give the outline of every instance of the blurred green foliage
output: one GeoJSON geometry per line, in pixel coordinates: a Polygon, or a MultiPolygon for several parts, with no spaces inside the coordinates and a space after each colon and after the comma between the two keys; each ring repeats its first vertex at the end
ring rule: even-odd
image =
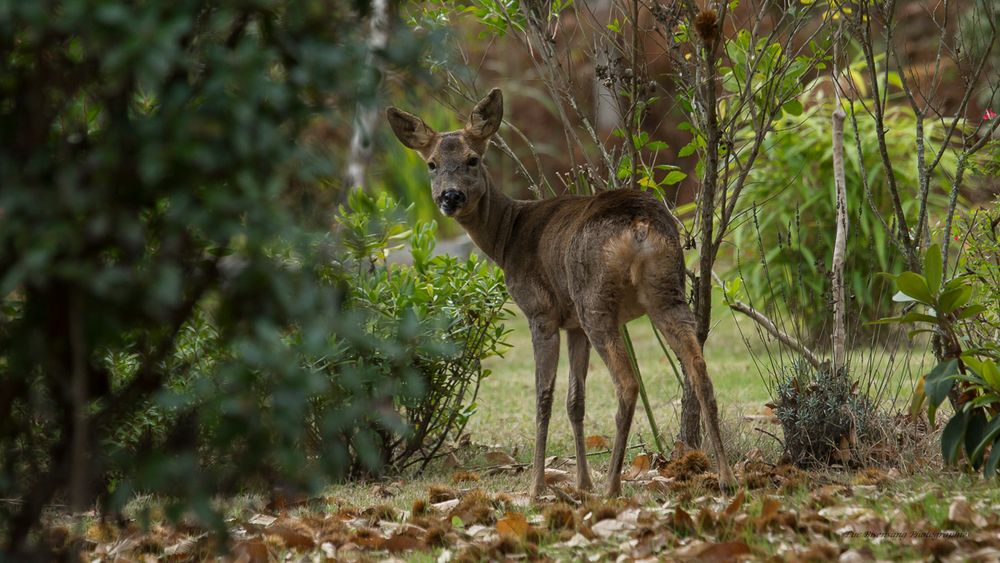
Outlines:
{"type": "MultiPolygon", "coordinates": [[[[416,292],[391,311],[364,306],[339,239],[300,220],[302,209],[287,200],[288,187],[318,184],[338,175],[327,146],[309,142],[308,128],[353,109],[366,54],[366,3],[337,0],[261,0],[146,2],[119,0],[0,1],[0,295],[0,496],[23,501],[0,505],[4,550],[11,554],[44,547],[31,534],[45,505],[58,495],[80,508],[101,496],[105,509],[118,509],[136,491],[168,495],[172,517],[186,511],[223,529],[209,499],[257,481],[314,489],[330,478],[373,468],[386,459],[385,436],[405,434],[406,410],[427,386],[421,362],[442,361],[444,336],[424,346],[430,320],[420,320],[424,286],[396,287],[416,292]],[[390,311],[402,321],[385,323],[390,311]]],[[[428,262],[421,284],[436,276],[486,276],[479,290],[496,291],[497,276],[480,263],[428,262]]],[[[402,29],[381,56],[389,69],[406,69],[420,60],[421,43],[402,29]]],[[[462,296],[452,306],[465,312],[502,294],[462,296]]],[[[487,321],[454,322],[454,311],[443,312],[446,319],[473,332],[487,321]]],[[[427,247],[427,226],[416,249],[427,247]]]]}
{"type": "MultiPolygon", "coordinates": [[[[832,324],[829,271],[835,241],[836,201],[833,186],[831,103],[814,93],[807,99],[805,112],[785,112],[775,131],[770,134],[757,166],[753,169],[744,195],[745,209],[734,222],[728,260],[744,280],[746,293],[758,304],[792,314],[801,323],[807,339],[822,346],[832,324]]],[[[856,101],[865,178],[859,161],[854,128],[849,117],[844,128],[844,155],[849,221],[845,267],[845,284],[855,321],[874,319],[883,281],[873,280],[875,271],[898,271],[902,263],[873,207],[892,225],[892,204],[874,131],[875,121],[867,117],[861,103],[856,101]]],[[[887,146],[899,187],[912,195],[901,200],[908,217],[915,217],[918,211],[918,183],[915,144],[915,117],[907,106],[891,105],[885,116],[887,146]]],[[[946,208],[950,174],[955,169],[956,157],[947,151],[931,180],[928,204],[932,226],[946,208]]],[[[927,122],[924,127],[931,146],[935,148],[939,124],[927,122]]]]}

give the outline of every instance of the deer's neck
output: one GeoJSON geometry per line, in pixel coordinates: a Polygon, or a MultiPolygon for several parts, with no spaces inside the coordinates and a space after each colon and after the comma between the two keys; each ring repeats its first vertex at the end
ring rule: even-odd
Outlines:
{"type": "Polygon", "coordinates": [[[456,219],[467,232],[475,244],[488,256],[502,268],[506,267],[514,223],[519,206],[517,201],[502,193],[493,183],[487,170],[483,170],[486,183],[486,193],[481,197],[472,213],[456,219]]]}

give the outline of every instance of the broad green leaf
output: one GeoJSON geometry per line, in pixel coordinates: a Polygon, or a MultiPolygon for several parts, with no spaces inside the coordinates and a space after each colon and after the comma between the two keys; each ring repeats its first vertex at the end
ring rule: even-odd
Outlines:
{"type": "Polygon", "coordinates": [[[979,304],[975,304],[963,308],[956,316],[957,319],[962,320],[970,318],[980,314],[986,311],[987,307],[983,305],[979,304]]]}
{"type": "Polygon", "coordinates": [[[892,300],[894,302],[899,302],[903,303],[916,301],[917,300],[901,291],[898,291],[893,295],[892,300]]]}
{"type": "Polygon", "coordinates": [[[796,99],[792,99],[784,104],[782,107],[783,111],[793,116],[800,116],[803,112],[803,106],[801,102],[796,99]]]}
{"type": "Polygon", "coordinates": [[[688,175],[686,173],[679,171],[675,170],[670,172],[669,172],[663,180],[661,184],[668,185],[673,185],[678,183],[684,179],[688,175]]]}
{"type": "Polygon", "coordinates": [[[942,433],[941,440],[942,455],[945,463],[949,465],[954,464],[958,457],[960,447],[961,447],[970,416],[968,411],[963,410],[955,414],[945,427],[942,433]]]}
{"type": "MultiPolygon", "coordinates": [[[[980,410],[970,411],[970,416],[966,428],[964,439],[965,450],[969,462],[973,468],[978,469],[982,461],[982,454],[983,450],[979,447],[982,441],[985,449],[986,442],[985,438],[989,432],[989,424],[984,413],[980,410]]],[[[991,438],[988,443],[992,442],[991,438]]]]}
{"type": "Polygon", "coordinates": [[[897,288],[903,293],[919,302],[930,305],[934,304],[934,299],[929,290],[925,278],[918,274],[911,272],[903,272],[897,276],[896,280],[897,288]]]}
{"type": "Polygon", "coordinates": [[[930,373],[925,377],[924,384],[924,390],[931,404],[936,407],[946,398],[955,381],[950,377],[958,373],[958,361],[953,359],[940,363],[932,369],[930,373]]]}
{"type": "Polygon", "coordinates": [[[985,465],[984,464],[983,473],[984,477],[991,478],[996,476],[998,465],[1000,465],[1000,442],[994,442],[991,450],[991,454],[985,465]]]}
{"type": "Polygon", "coordinates": [[[951,313],[968,302],[972,295],[972,287],[965,285],[948,291],[941,294],[938,307],[941,313],[946,314],[951,313]]]}
{"type": "Polygon", "coordinates": [[[966,440],[966,451],[971,452],[970,459],[976,467],[975,461],[980,460],[985,451],[986,447],[994,443],[1000,436],[1000,416],[995,416],[991,422],[987,425],[982,411],[976,411],[978,416],[982,417],[983,427],[977,431],[976,437],[970,448],[970,442],[969,437],[972,433],[972,425],[970,424],[966,440]]]}
{"type": "Polygon", "coordinates": [[[942,279],[942,274],[943,266],[941,250],[938,244],[933,244],[927,250],[924,259],[924,275],[927,286],[931,293],[935,295],[939,292],[942,279]]]}

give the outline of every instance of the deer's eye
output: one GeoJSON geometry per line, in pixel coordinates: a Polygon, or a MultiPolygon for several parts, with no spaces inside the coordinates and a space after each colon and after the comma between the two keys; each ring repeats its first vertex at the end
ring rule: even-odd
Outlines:
{"type": "Polygon", "coordinates": [[[470,167],[476,167],[479,163],[479,161],[478,157],[470,157],[467,161],[467,165],[470,167]]]}
{"type": "Polygon", "coordinates": [[[437,167],[436,163],[432,162],[428,162],[428,167],[430,171],[435,171],[437,167]]]}

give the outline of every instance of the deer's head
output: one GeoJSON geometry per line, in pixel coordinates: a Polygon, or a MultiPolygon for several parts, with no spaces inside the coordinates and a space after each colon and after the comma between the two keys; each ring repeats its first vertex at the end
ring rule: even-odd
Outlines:
{"type": "Polygon", "coordinates": [[[495,88],[476,105],[463,129],[438,134],[418,117],[393,107],[387,109],[387,118],[396,136],[405,146],[418,152],[427,164],[431,180],[433,200],[445,216],[459,216],[472,210],[487,190],[487,181],[482,161],[491,137],[499,128],[503,112],[501,91],[495,88]]]}

